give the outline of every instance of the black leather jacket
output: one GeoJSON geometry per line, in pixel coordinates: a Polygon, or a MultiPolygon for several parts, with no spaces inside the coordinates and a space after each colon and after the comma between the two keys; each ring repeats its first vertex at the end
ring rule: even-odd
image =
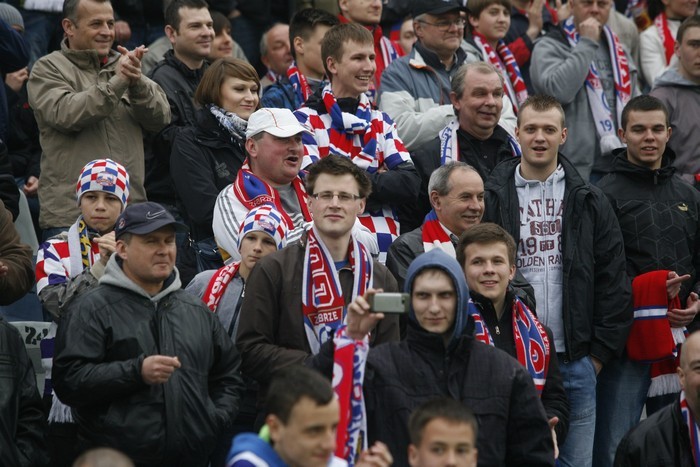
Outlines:
{"type": "Polygon", "coordinates": [[[179,279],[173,274],[162,292],[151,298],[125,276],[114,255],[110,260],[100,284],[72,302],[58,328],[52,377],[55,391],[61,400],[72,407],[84,447],[107,446],[122,450],[139,465],[188,466],[206,466],[219,434],[229,428],[236,414],[243,386],[239,373],[240,357],[218,318],[207,309],[199,299],[180,289],[179,279]],[[150,355],[177,356],[182,366],[176,369],[166,384],[146,385],[141,374],[143,360],[150,355]]]}
{"type": "Polygon", "coordinates": [[[40,395],[37,389],[35,374],[20,334],[15,328],[0,317],[0,466],[40,467],[48,464],[45,440],[47,426],[40,395]]]}
{"type": "Polygon", "coordinates": [[[681,416],[679,398],[674,403],[655,413],[627,433],[618,446],[614,463],[614,467],[692,467],[696,465],[694,461],[690,443],[688,428],[681,416]]]}

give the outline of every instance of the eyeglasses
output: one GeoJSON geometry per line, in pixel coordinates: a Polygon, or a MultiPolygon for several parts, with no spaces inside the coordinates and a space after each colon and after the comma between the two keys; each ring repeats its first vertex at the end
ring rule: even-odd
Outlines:
{"type": "Polygon", "coordinates": [[[423,20],[419,20],[418,22],[424,23],[432,26],[437,28],[440,32],[445,32],[449,31],[452,26],[456,26],[459,29],[464,28],[466,24],[466,19],[461,18],[451,21],[440,21],[433,23],[423,20]]]}
{"type": "Polygon", "coordinates": [[[338,192],[325,191],[321,192],[310,195],[317,200],[319,200],[328,203],[332,202],[333,198],[336,197],[338,198],[338,202],[342,204],[346,204],[362,198],[361,196],[345,192],[338,192]]]}
{"type": "Polygon", "coordinates": [[[598,8],[603,9],[603,10],[609,8],[612,4],[612,2],[605,0],[578,0],[577,2],[581,7],[586,8],[590,8],[595,4],[597,4],[598,8]]]}

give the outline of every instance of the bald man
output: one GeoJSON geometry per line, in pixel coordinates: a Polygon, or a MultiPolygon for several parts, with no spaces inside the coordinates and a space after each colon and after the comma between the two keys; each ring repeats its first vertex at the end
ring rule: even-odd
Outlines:
{"type": "Polygon", "coordinates": [[[622,440],[616,452],[615,467],[649,465],[653,458],[653,465],[676,466],[695,466],[694,457],[698,455],[693,449],[689,439],[689,433],[695,434],[696,440],[700,430],[698,423],[700,412],[700,332],[695,332],[688,337],[681,350],[680,366],[677,370],[682,389],[679,399],[672,404],[657,412],[632,429],[622,440]]]}

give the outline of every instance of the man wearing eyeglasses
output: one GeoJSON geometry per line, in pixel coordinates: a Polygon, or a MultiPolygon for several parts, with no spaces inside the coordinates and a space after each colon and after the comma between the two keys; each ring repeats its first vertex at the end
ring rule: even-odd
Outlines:
{"type": "MultiPolygon", "coordinates": [[[[367,250],[352,232],[356,218],[364,209],[372,185],[366,173],[346,157],[329,155],[310,167],[306,180],[308,207],[314,219],[312,228],[297,242],[260,260],[249,276],[242,305],[236,343],[242,353],[244,373],[257,380],[262,386],[258,396],[264,398],[271,377],[276,370],[294,364],[300,364],[319,352],[320,346],[332,338],[335,331],[346,321],[347,305],[370,288],[378,288],[388,292],[398,292],[396,281],[388,270],[370,256],[367,250]]],[[[399,339],[398,320],[394,316],[381,321],[371,337],[371,345],[399,339]]]]}
{"type": "Polygon", "coordinates": [[[538,40],[535,44],[531,60],[531,78],[534,91],[554,96],[562,105],[568,127],[574,129],[561,149],[585,180],[596,181],[611,169],[612,151],[623,146],[616,133],[620,125],[622,110],[628,101],[637,94],[637,69],[629,53],[615,33],[606,25],[613,5],[613,0],[570,0],[572,16],[563,21],[560,27],[538,40]]]}
{"type": "MultiPolygon", "coordinates": [[[[466,21],[459,13],[467,10],[456,0],[414,0],[412,13],[417,40],[409,54],[394,61],[384,71],[379,92],[379,108],[386,113],[395,121],[399,133],[409,151],[434,138],[454,117],[455,113],[450,100],[450,82],[457,70],[467,59],[466,53],[461,49],[466,21]]],[[[509,133],[514,134],[515,118],[510,100],[504,95],[503,102],[503,112],[499,122],[509,133]]]]}

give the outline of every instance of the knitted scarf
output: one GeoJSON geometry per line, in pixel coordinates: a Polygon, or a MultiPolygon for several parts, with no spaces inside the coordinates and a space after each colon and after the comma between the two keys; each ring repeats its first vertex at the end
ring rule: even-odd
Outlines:
{"type": "Polygon", "coordinates": [[[485,60],[495,66],[501,73],[504,78],[504,89],[512,102],[516,115],[520,105],[527,99],[528,95],[527,89],[521,74],[520,69],[512,53],[503,40],[499,40],[495,52],[494,50],[483,35],[474,30],[473,35],[474,41],[481,50],[485,60]]]}
{"type": "MultiPolygon", "coordinates": [[[[512,323],[517,359],[528,371],[532,377],[539,395],[541,396],[546,380],[551,356],[551,350],[549,340],[544,328],[527,306],[516,296],[513,300],[512,323]]],[[[483,326],[486,332],[475,333],[475,338],[487,344],[495,346],[486,326],[483,326]]],[[[480,314],[475,306],[473,313],[480,314]]]]}
{"type": "Polygon", "coordinates": [[[391,63],[402,55],[400,48],[395,46],[390,39],[383,35],[382,27],[376,26],[372,32],[375,46],[375,50],[379,49],[376,59],[375,86],[377,90],[381,83],[381,77],[384,71],[391,63]]]}
{"type": "Polygon", "coordinates": [[[661,12],[654,20],[654,24],[661,39],[662,39],[664,47],[666,63],[668,65],[674,53],[675,40],[668,26],[668,20],[665,12],[661,12]]]}
{"type": "MultiPolygon", "coordinates": [[[[236,200],[241,205],[235,206],[237,213],[236,218],[242,221],[250,210],[267,203],[274,205],[283,218],[288,230],[294,230],[294,225],[291,218],[285,211],[283,207],[277,190],[251,172],[247,160],[239,171],[235,180],[232,186],[236,200]]],[[[291,183],[297,195],[302,212],[305,221],[311,221],[312,217],[308,209],[307,200],[308,197],[303,182],[300,177],[295,177],[291,183]]]]}
{"type": "Polygon", "coordinates": [[[369,347],[369,343],[367,337],[362,341],[356,341],[346,335],[346,326],[341,326],[333,337],[334,347],[333,388],[340,404],[340,418],[337,430],[335,455],[346,460],[350,466],[354,465],[359,455],[367,446],[367,422],[363,393],[363,385],[365,369],[369,347]]]}
{"type": "MultiPolygon", "coordinates": [[[[88,227],[81,215],[76,222],[69,229],[67,238],[70,266],[70,277],[76,277],[87,268],[91,267],[94,262],[99,260],[99,245],[92,243],[89,237],[89,233],[94,231],[88,227]]],[[[52,361],[54,354],[54,345],[57,329],[57,323],[52,321],[47,335],[40,344],[42,357],[42,362],[47,374],[45,384],[51,385],[51,377],[52,361]]],[[[49,423],[74,423],[71,408],[60,401],[52,389],[52,403],[48,419],[49,423]]]]}
{"type": "Polygon", "coordinates": [[[218,305],[228,286],[231,281],[235,276],[238,271],[241,262],[237,261],[218,269],[211,278],[209,282],[202,298],[207,307],[213,312],[216,313],[218,305]]]}
{"type": "MultiPolygon", "coordinates": [[[[307,242],[305,252],[302,281],[302,304],[303,318],[308,342],[313,354],[317,354],[320,348],[344,322],[346,313],[346,306],[338,272],[335,267],[333,260],[327,248],[319,237],[314,226],[307,233],[307,242]]],[[[363,245],[352,236],[348,249],[348,256],[354,279],[352,297],[363,295],[367,289],[371,287],[373,282],[373,266],[371,257],[363,245]]]]}
{"type": "Polygon", "coordinates": [[[680,397],[680,407],[682,418],[686,425],[689,434],[690,444],[694,462],[696,466],[700,467],[700,429],[695,421],[693,414],[686,400],[685,392],[681,390],[680,397]]]}
{"type": "MultiPolygon", "coordinates": [[[[460,128],[459,121],[455,118],[448,123],[439,133],[440,147],[441,165],[445,165],[460,160],[459,153],[459,148],[457,130],[460,128]]],[[[518,143],[508,132],[507,137],[514,157],[521,157],[522,153],[518,143]]]]}
{"type": "Polygon", "coordinates": [[[313,93],[309,85],[305,76],[300,71],[297,66],[296,61],[293,61],[287,71],[287,76],[292,86],[295,93],[301,102],[304,103],[313,93]]]}
{"type": "Polygon", "coordinates": [[[435,248],[439,248],[452,257],[456,259],[456,252],[448,232],[439,221],[433,208],[425,217],[422,228],[422,240],[425,253],[435,248]]]}
{"type": "MultiPolygon", "coordinates": [[[[329,136],[329,153],[349,156],[355,164],[371,173],[375,172],[385,161],[379,160],[377,165],[372,164],[377,156],[377,132],[382,131],[381,122],[372,119],[371,104],[366,95],[361,93],[356,113],[352,114],[342,111],[332,92],[330,83],[323,88],[322,99],[325,107],[331,118],[331,124],[328,130],[329,136]]],[[[380,160],[384,155],[380,152],[380,160]]]]}
{"type": "Polygon", "coordinates": [[[666,282],[669,270],[657,270],[642,274],[634,278],[632,285],[634,313],[634,319],[626,346],[628,359],[651,363],[651,383],[648,393],[650,397],[666,394],[671,394],[680,390],[680,385],[676,376],[677,361],[680,347],[685,340],[685,328],[671,328],[666,313],[671,309],[680,308],[681,304],[679,297],[669,300],[666,287],[666,282]]]}
{"type": "Polygon", "coordinates": [[[214,116],[222,127],[229,132],[232,141],[245,141],[245,133],[248,122],[237,115],[213,104],[208,104],[206,107],[214,116]]]}
{"type": "MultiPolygon", "coordinates": [[[[628,61],[618,37],[608,26],[604,26],[603,31],[610,50],[615,89],[617,121],[611,114],[600,79],[599,73],[592,61],[585,83],[590,107],[592,112],[600,142],[601,153],[606,154],[623,145],[616,134],[616,121],[620,125],[622,110],[631,97],[631,81],[628,61]]],[[[573,17],[564,20],[563,29],[572,48],[579,43],[579,35],[575,28],[573,17]]]]}

